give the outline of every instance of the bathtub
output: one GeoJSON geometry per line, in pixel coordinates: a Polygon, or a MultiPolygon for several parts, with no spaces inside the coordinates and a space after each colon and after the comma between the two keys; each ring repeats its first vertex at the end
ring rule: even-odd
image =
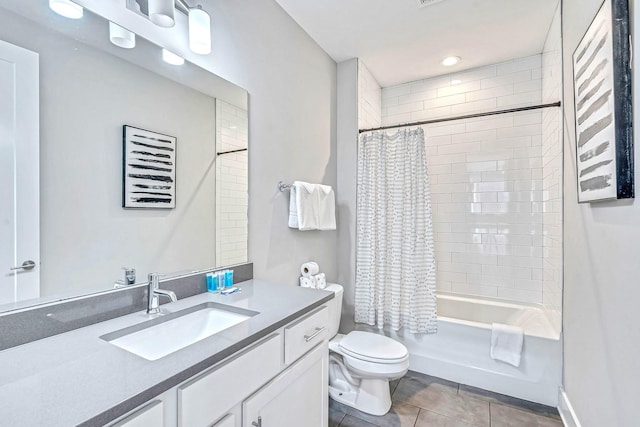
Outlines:
{"type": "Polygon", "coordinates": [[[416,335],[402,331],[387,334],[404,343],[409,350],[411,370],[550,406],[557,406],[558,393],[562,372],[562,349],[559,330],[555,327],[549,313],[540,305],[516,304],[489,299],[438,294],[438,333],[431,335],[416,335]],[[491,359],[490,354],[491,323],[501,323],[523,327],[525,336],[521,363],[519,368],[491,359]]]}

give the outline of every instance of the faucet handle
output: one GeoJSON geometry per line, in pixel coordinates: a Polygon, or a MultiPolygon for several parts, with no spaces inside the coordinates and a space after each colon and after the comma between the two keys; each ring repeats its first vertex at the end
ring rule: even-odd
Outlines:
{"type": "Polygon", "coordinates": [[[155,288],[159,287],[159,282],[160,278],[164,277],[165,275],[160,273],[154,272],[148,274],[148,283],[155,288]]]}
{"type": "Polygon", "coordinates": [[[136,268],[122,267],[122,270],[124,270],[125,280],[126,284],[130,285],[135,283],[136,277],[136,268]]]}

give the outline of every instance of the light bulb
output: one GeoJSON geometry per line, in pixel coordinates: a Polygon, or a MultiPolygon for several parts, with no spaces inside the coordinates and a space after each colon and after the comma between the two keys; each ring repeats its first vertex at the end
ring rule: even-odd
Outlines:
{"type": "Polygon", "coordinates": [[[164,61],[172,65],[183,65],[185,60],[181,57],[165,49],[162,49],[162,57],[164,61]]]}
{"type": "Polygon", "coordinates": [[[451,56],[446,58],[442,61],[442,65],[447,66],[451,66],[455,65],[461,61],[461,58],[457,56],[451,56]]]}
{"type": "Polygon", "coordinates": [[[189,11],[189,45],[191,50],[195,53],[205,55],[211,53],[211,21],[208,13],[199,6],[198,7],[189,11]]]}
{"type": "Polygon", "coordinates": [[[135,35],[134,33],[112,22],[109,22],[109,26],[110,40],[113,44],[119,47],[129,49],[134,48],[136,44],[135,35]]]}
{"type": "Polygon", "coordinates": [[[69,0],[49,0],[49,5],[52,10],[61,16],[66,17],[72,19],[79,19],[83,17],[83,8],[75,3],[69,0]]]}
{"type": "Polygon", "coordinates": [[[148,0],[148,11],[149,19],[155,24],[161,27],[168,28],[173,27],[175,24],[174,13],[175,15],[174,0],[148,0]]]}

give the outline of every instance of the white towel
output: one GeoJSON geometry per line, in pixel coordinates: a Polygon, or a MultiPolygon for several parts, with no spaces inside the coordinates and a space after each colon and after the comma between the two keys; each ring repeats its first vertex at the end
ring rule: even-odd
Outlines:
{"type": "Polygon", "coordinates": [[[296,185],[291,185],[290,190],[289,218],[288,223],[288,227],[297,229],[299,227],[298,223],[297,202],[297,194],[296,185]]]}
{"type": "Polygon", "coordinates": [[[517,326],[513,326],[497,323],[492,323],[491,347],[490,354],[493,359],[508,363],[516,367],[520,365],[524,336],[523,329],[517,326]]]}
{"type": "Polygon", "coordinates": [[[332,188],[324,185],[295,181],[291,187],[290,191],[289,224],[289,228],[296,228],[302,231],[315,230],[336,230],[335,207],[335,195],[332,188]]]}

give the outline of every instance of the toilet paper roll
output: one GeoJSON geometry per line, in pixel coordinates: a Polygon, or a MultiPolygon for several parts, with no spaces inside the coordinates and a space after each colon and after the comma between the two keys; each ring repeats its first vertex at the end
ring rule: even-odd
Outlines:
{"type": "Polygon", "coordinates": [[[300,277],[300,286],[306,288],[315,288],[315,281],[313,277],[300,277]]]}
{"type": "Polygon", "coordinates": [[[325,273],[321,273],[314,276],[313,277],[315,280],[317,289],[325,289],[327,285],[325,273]]]}
{"type": "Polygon", "coordinates": [[[319,267],[317,263],[313,262],[308,262],[303,264],[302,265],[300,269],[300,270],[303,277],[310,277],[318,274],[319,272],[319,267]]]}

